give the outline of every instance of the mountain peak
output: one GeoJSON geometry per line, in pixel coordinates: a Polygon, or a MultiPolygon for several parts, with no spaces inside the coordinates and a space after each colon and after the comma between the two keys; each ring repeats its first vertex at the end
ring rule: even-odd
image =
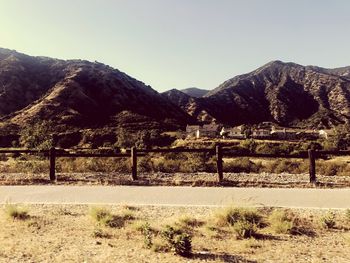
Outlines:
{"type": "MultiPolygon", "coordinates": [[[[0,73],[0,117],[3,122],[23,126],[35,120],[52,120],[54,124],[62,129],[113,126],[119,125],[118,120],[119,113],[125,111],[131,112],[128,116],[143,116],[150,122],[163,123],[165,120],[184,125],[191,118],[179,108],[171,103],[150,87],[120,71],[103,64],[90,62],[82,60],[61,60],[44,57],[33,57],[5,49],[0,49],[0,73]]],[[[128,122],[133,122],[132,117],[128,122]]]]}

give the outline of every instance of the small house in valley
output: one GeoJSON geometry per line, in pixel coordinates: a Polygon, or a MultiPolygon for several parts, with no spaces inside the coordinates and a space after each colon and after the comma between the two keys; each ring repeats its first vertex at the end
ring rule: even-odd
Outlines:
{"type": "Polygon", "coordinates": [[[243,132],[242,126],[236,126],[238,127],[227,128],[223,127],[220,132],[220,136],[223,138],[227,138],[244,139],[245,137],[245,136],[243,132]]]}
{"type": "Polygon", "coordinates": [[[187,125],[186,130],[187,135],[190,137],[200,138],[203,137],[214,138],[218,136],[219,132],[219,125],[215,124],[204,124],[203,126],[197,125],[187,125]]]}
{"type": "Polygon", "coordinates": [[[194,137],[198,138],[199,136],[199,131],[201,127],[200,125],[187,125],[186,128],[186,132],[188,137],[194,137]]]}
{"type": "Polygon", "coordinates": [[[265,129],[259,128],[257,129],[253,129],[252,131],[252,135],[250,135],[254,138],[259,138],[263,139],[266,138],[270,138],[271,130],[269,129],[265,129]]]}

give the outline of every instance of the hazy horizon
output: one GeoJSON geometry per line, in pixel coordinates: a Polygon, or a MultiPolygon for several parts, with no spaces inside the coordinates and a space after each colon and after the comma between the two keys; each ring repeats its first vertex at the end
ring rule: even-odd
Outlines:
{"type": "Polygon", "coordinates": [[[34,0],[25,2],[20,0],[1,0],[0,27],[2,34],[0,46],[33,56],[45,56],[63,59],[83,59],[102,62],[120,70],[144,82],[160,92],[174,88],[182,89],[192,87],[204,89],[213,89],[226,80],[235,76],[249,72],[273,60],[332,68],[350,65],[350,55],[347,51],[350,43],[350,36],[346,34],[350,19],[348,15],[350,2],[342,1],[288,1],[267,0],[231,1],[159,0],[99,1],[95,0],[57,1],[34,0]]]}

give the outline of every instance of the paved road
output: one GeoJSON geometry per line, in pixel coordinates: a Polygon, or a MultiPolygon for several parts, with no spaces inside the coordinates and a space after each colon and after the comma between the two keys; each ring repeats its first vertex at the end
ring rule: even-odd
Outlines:
{"type": "Polygon", "coordinates": [[[309,208],[334,208],[341,209],[350,208],[350,189],[305,189],[247,188],[227,188],[205,187],[169,187],[157,186],[153,187],[133,186],[0,186],[0,203],[41,203],[56,204],[60,203],[87,204],[118,204],[151,205],[195,206],[223,206],[232,204],[246,206],[263,206],[286,207],[309,208]]]}

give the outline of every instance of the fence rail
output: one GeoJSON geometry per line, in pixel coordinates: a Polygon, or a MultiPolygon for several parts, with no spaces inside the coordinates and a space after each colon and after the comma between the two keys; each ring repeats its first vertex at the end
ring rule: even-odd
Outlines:
{"type": "MultiPolygon", "coordinates": [[[[330,156],[345,156],[350,155],[350,151],[326,151],[310,150],[301,152],[297,154],[278,154],[256,153],[252,153],[236,152],[230,149],[224,148],[220,145],[216,145],[215,148],[184,148],[150,149],[137,149],[135,146],[123,153],[116,152],[102,153],[92,153],[80,152],[75,149],[60,149],[52,148],[49,150],[14,149],[0,149],[0,154],[42,154],[45,156],[49,157],[50,167],[49,177],[51,181],[57,181],[56,170],[56,159],[61,157],[68,158],[92,158],[96,157],[111,158],[130,158],[131,166],[131,174],[132,180],[138,180],[137,171],[137,165],[138,157],[142,157],[152,153],[207,153],[216,156],[217,175],[217,179],[220,183],[224,180],[223,165],[223,158],[228,157],[232,158],[237,157],[266,158],[286,158],[290,159],[294,158],[301,159],[309,159],[309,173],[310,183],[316,183],[316,159],[324,159],[330,156]]],[[[92,152],[94,149],[90,149],[92,152]]]]}

